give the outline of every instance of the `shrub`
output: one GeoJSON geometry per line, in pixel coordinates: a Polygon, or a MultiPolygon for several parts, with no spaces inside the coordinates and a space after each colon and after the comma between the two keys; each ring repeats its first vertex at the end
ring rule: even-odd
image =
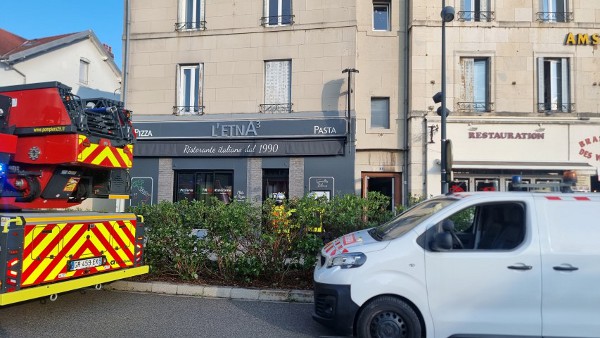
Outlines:
{"type": "Polygon", "coordinates": [[[286,201],[282,210],[276,209],[272,198],[259,205],[236,201],[226,205],[216,200],[200,201],[161,202],[152,206],[147,205],[131,208],[131,212],[144,216],[147,232],[147,245],[145,251],[145,260],[151,267],[151,274],[155,276],[169,276],[189,280],[200,279],[204,276],[224,281],[251,284],[255,281],[281,282],[293,271],[305,274],[313,268],[318,253],[324,242],[347,233],[380,224],[392,217],[392,213],[388,210],[389,198],[377,193],[370,193],[366,200],[354,195],[336,196],[330,200],[307,196],[286,201]],[[206,229],[206,235],[201,238],[193,233],[193,229],[206,229]],[[318,227],[323,227],[324,233],[313,233],[318,227]]]}

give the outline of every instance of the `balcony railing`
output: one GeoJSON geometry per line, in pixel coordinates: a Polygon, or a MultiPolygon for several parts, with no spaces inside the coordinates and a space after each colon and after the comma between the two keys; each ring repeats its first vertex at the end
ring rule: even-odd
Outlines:
{"type": "Polygon", "coordinates": [[[175,23],[175,31],[197,30],[205,30],[206,28],[206,21],[200,21],[196,22],[179,22],[175,23]]]}
{"type": "Polygon", "coordinates": [[[291,113],[292,111],[292,103],[279,103],[277,104],[260,104],[260,112],[263,113],[291,113]]]}
{"type": "Polygon", "coordinates": [[[486,112],[492,112],[494,109],[494,103],[490,102],[457,102],[458,110],[460,112],[477,112],[481,113],[486,112]]]}
{"type": "Polygon", "coordinates": [[[173,106],[173,114],[176,115],[204,115],[204,106],[173,106]]]}
{"type": "Polygon", "coordinates": [[[571,22],[575,19],[574,18],[573,12],[538,12],[537,14],[536,12],[537,21],[544,22],[571,22]]]}
{"type": "Polygon", "coordinates": [[[294,23],[294,15],[284,15],[280,16],[272,16],[262,17],[261,20],[261,25],[264,26],[278,26],[293,25],[294,23]]]}
{"type": "Polygon", "coordinates": [[[538,103],[538,112],[547,114],[560,113],[571,113],[575,112],[575,104],[573,103],[564,103],[560,104],[554,103],[538,103]]]}
{"type": "Polygon", "coordinates": [[[490,22],[495,20],[495,12],[491,11],[458,11],[458,21],[479,22],[490,22]]]}

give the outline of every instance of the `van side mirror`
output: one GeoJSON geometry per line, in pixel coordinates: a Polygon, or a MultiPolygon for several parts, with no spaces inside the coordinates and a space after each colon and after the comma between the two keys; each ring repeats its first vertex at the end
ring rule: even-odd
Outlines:
{"type": "Polygon", "coordinates": [[[434,251],[442,252],[446,251],[450,251],[453,247],[453,242],[452,235],[448,232],[446,232],[436,233],[433,241],[431,244],[431,249],[434,251]]]}

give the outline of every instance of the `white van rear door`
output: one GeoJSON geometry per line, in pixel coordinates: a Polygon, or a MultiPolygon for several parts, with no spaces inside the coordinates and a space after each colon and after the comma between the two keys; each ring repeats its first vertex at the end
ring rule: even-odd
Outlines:
{"type": "Polygon", "coordinates": [[[600,196],[563,194],[559,195],[539,197],[537,201],[540,224],[540,233],[542,252],[542,308],[543,336],[554,337],[600,337],[600,196]]]}
{"type": "Polygon", "coordinates": [[[473,228],[485,226],[496,213],[498,226],[487,224],[489,233],[482,233],[471,229],[470,223],[456,228],[465,245],[464,249],[455,249],[445,252],[433,252],[430,247],[426,252],[426,281],[431,314],[434,324],[436,337],[444,337],[464,335],[479,336],[490,335],[541,336],[541,263],[539,241],[537,230],[534,225],[531,199],[519,201],[490,202],[471,206],[463,211],[475,208],[469,214],[474,215],[473,228]],[[501,227],[509,222],[507,214],[515,215],[510,211],[512,206],[522,207],[519,212],[522,232],[516,241],[512,241],[510,245],[502,245],[501,227]],[[469,239],[465,232],[472,231],[473,239],[469,239]]]}

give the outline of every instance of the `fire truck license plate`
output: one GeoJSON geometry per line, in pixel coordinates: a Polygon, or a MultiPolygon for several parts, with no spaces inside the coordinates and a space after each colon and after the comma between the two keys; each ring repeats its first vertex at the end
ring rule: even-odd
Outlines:
{"type": "Polygon", "coordinates": [[[100,266],[103,264],[103,257],[95,257],[93,258],[83,259],[79,260],[75,260],[69,261],[68,266],[68,270],[72,271],[77,270],[95,267],[100,266]]]}

